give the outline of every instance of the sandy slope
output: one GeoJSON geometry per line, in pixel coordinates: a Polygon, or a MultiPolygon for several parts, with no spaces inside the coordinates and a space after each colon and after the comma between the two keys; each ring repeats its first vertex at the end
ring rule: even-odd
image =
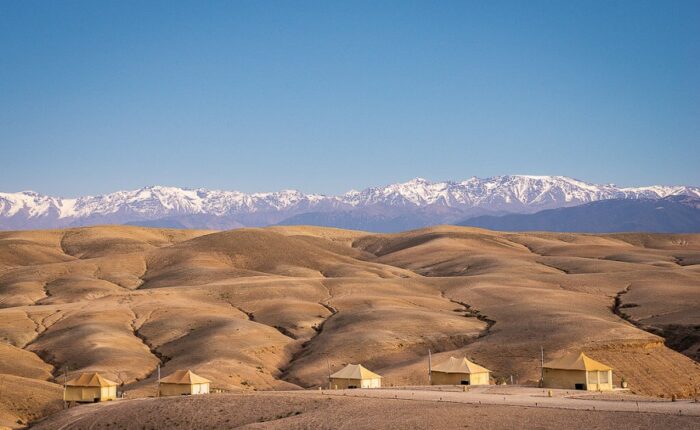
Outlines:
{"type": "Polygon", "coordinates": [[[124,384],[129,397],[152,394],[155,370],[160,363],[164,375],[180,368],[190,368],[214,381],[213,386],[224,390],[285,389],[323,384],[328,373],[350,362],[360,362],[385,376],[385,385],[426,384],[426,352],[430,348],[438,359],[465,354],[493,371],[494,377],[512,377],[521,383],[537,381],[540,345],[550,359],[572,350],[583,350],[615,367],[615,384],[623,375],[635,391],[646,394],[690,396],[700,384],[700,366],[689,357],[697,358],[700,309],[700,235],[599,235],[495,232],[471,228],[440,227],[387,235],[311,227],[280,227],[216,232],[105,226],[51,231],[0,232],[0,354],[13,364],[0,366],[1,373],[45,381],[66,372],[97,370],[124,384]],[[669,344],[686,355],[670,350],[655,333],[668,336],[669,344]]]}
{"type": "Polygon", "coordinates": [[[61,399],[62,391],[60,386],[49,382],[6,374],[0,374],[0,428],[7,427],[13,428],[22,427],[28,423],[61,410],[64,404],[61,399]]]}

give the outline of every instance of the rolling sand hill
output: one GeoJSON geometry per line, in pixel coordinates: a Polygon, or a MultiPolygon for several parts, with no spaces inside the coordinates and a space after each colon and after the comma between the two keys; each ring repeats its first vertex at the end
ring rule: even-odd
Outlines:
{"type": "Polygon", "coordinates": [[[624,376],[634,392],[658,396],[691,396],[700,385],[698,326],[700,322],[700,235],[504,233],[465,227],[438,227],[395,234],[375,234],[326,228],[292,226],[218,232],[113,226],[59,230],[0,232],[0,380],[14,389],[0,389],[0,425],[17,426],[58,409],[62,376],[93,369],[123,384],[129,398],[154,395],[155,369],[161,364],[163,375],[187,367],[214,381],[211,387],[229,391],[308,388],[325,383],[329,372],[356,361],[385,376],[384,385],[426,384],[426,351],[431,348],[437,361],[452,355],[465,355],[492,370],[494,378],[513,376],[519,383],[535,383],[539,376],[540,345],[549,359],[579,349],[614,367],[614,383],[624,376]]]}

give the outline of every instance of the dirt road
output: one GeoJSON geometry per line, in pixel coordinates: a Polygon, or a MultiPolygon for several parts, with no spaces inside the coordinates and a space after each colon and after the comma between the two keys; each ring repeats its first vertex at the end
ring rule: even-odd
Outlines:
{"type": "Polygon", "coordinates": [[[429,401],[475,404],[518,406],[561,409],[606,411],[617,412],[633,412],[656,413],[670,415],[700,416],[700,404],[689,400],[681,400],[674,402],[655,399],[641,399],[636,396],[630,396],[623,394],[617,395],[618,400],[612,400],[610,395],[560,390],[552,390],[552,397],[548,396],[547,390],[524,387],[489,387],[470,387],[467,392],[459,391],[453,388],[447,388],[443,390],[433,389],[409,388],[393,389],[389,388],[357,390],[323,390],[323,394],[340,396],[429,401]]]}
{"type": "Polygon", "coordinates": [[[505,395],[501,390],[489,393],[447,391],[443,392],[426,390],[387,389],[383,390],[328,391],[321,393],[316,390],[289,392],[261,392],[133,399],[80,406],[59,412],[32,426],[36,430],[115,430],[232,429],[299,430],[317,429],[324,430],[365,430],[387,429],[414,430],[418,429],[441,430],[468,428],[484,430],[497,430],[517,428],[540,429],[610,430],[619,428],[694,430],[700,427],[700,421],[695,404],[663,402],[639,402],[644,412],[618,411],[621,403],[637,406],[635,402],[547,398],[543,407],[526,404],[536,398],[525,393],[505,395]],[[668,407],[678,405],[688,413],[696,414],[680,416],[668,407]],[[660,407],[659,412],[646,412],[653,406],[660,407]],[[512,404],[502,404],[504,396],[512,404]],[[614,410],[600,410],[598,406],[608,407],[614,410]],[[521,401],[525,406],[511,405],[521,401]],[[595,405],[597,410],[585,409],[595,405]]]}

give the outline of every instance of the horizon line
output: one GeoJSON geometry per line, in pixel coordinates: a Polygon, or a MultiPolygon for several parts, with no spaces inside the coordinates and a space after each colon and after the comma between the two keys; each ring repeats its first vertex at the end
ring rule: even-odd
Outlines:
{"type": "Polygon", "coordinates": [[[353,188],[341,193],[324,193],[308,192],[293,188],[284,188],[273,191],[255,191],[249,192],[233,189],[198,187],[152,184],[130,189],[119,189],[104,193],[79,195],[75,197],[49,194],[29,189],[17,191],[0,191],[0,194],[26,194],[33,193],[41,196],[65,199],[75,199],[89,197],[98,197],[123,192],[131,192],[154,188],[175,188],[187,191],[197,191],[234,192],[248,195],[263,194],[271,194],[287,192],[295,192],[311,196],[336,197],[354,193],[358,193],[370,189],[386,187],[394,185],[403,185],[419,181],[424,181],[432,185],[445,183],[450,184],[459,184],[473,179],[484,180],[507,177],[514,177],[534,179],[557,178],[562,178],[579,182],[590,185],[615,187],[622,190],[655,187],[683,187],[700,188],[700,185],[684,184],[659,184],[620,186],[614,183],[603,183],[591,182],[564,175],[544,175],[522,174],[507,174],[482,177],[473,175],[465,179],[457,180],[432,180],[419,176],[403,181],[392,182],[384,185],[371,186],[360,189],[353,188]]]}

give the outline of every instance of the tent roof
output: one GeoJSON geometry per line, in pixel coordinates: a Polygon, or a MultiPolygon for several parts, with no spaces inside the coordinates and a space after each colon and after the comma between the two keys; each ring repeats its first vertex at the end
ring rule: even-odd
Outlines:
{"type": "Polygon", "coordinates": [[[574,353],[545,363],[543,367],[552,369],[575,370],[598,371],[605,371],[612,370],[612,368],[606,365],[592,359],[581,352],[582,353],[574,353]]]}
{"type": "Polygon", "coordinates": [[[432,367],[431,371],[435,372],[450,373],[463,373],[467,374],[489,372],[489,370],[470,361],[466,358],[458,359],[454,357],[450,357],[448,360],[432,367]]]}
{"type": "Polygon", "coordinates": [[[96,372],[91,373],[83,373],[79,376],[69,380],[66,383],[67,386],[96,387],[102,387],[117,386],[119,383],[106,379],[96,372]]]}
{"type": "Polygon", "coordinates": [[[161,379],[160,383],[181,384],[191,385],[194,384],[207,383],[212,382],[207,379],[197,375],[189,370],[178,370],[168,376],[161,379]]]}
{"type": "Polygon", "coordinates": [[[331,375],[331,378],[346,379],[371,379],[382,378],[381,376],[367,369],[361,365],[348,364],[346,367],[331,375]]]}

